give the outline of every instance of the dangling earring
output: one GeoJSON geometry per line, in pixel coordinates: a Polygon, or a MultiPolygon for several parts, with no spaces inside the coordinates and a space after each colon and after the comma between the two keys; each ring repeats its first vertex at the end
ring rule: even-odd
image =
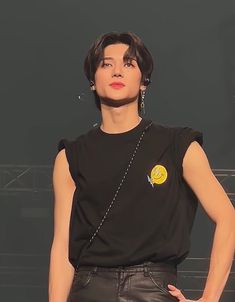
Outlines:
{"type": "Polygon", "coordinates": [[[141,103],[141,110],[145,116],[145,105],[144,101],[145,95],[145,90],[141,90],[141,100],[142,98],[141,103]]]}

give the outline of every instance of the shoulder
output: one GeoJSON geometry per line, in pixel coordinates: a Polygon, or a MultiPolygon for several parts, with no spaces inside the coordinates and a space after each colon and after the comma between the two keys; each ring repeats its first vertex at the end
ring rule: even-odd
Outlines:
{"type": "Polygon", "coordinates": [[[179,142],[181,140],[186,140],[184,141],[191,140],[197,140],[200,145],[204,144],[203,143],[203,135],[202,131],[199,130],[186,125],[166,124],[153,122],[153,127],[156,131],[160,132],[165,135],[171,139],[175,142],[179,142]]]}
{"type": "Polygon", "coordinates": [[[66,154],[66,151],[63,147],[57,154],[54,160],[53,175],[53,181],[54,185],[57,183],[61,183],[64,181],[71,183],[74,183],[73,179],[70,172],[69,162],[68,158],[66,154]]]}
{"type": "Polygon", "coordinates": [[[183,126],[174,125],[165,123],[159,123],[155,121],[153,121],[152,127],[152,131],[163,139],[167,139],[168,140],[173,141],[174,138],[182,132],[185,127],[183,126]]]}
{"type": "Polygon", "coordinates": [[[76,184],[77,178],[77,168],[78,160],[79,148],[79,144],[84,135],[85,134],[82,134],[72,139],[68,138],[62,138],[58,141],[57,146],[57,153],[55,157],[54,164],[54,174],[64,179],[68,179],[73,180],[76,184]]]}
{"type": "Polygon", "coordinates": [[[180,132],[184,127],[185,129],[185,126],[181,126],[167,123],[161,123],[153,120],[152,126],[155,131],[159,131],[165,133],[165,134],[167,133],[171,134],[172,133],[180,132]]]}
{"type": "Polygon", "coordinates": [[[176,165],[179,168],[181,176],[183,172],[182,162],[185,154],[190,145],[194,145],[190,148],[192,152],[190,152],[191,158],[195,157],[195,153],[198,153],[200,149],[198,145],[203,146],[203,133],[197,129],[191,127],[187,125],[183,125],[169,124],[158,123],[153,121],[153,131],[154,135],[153,136],[158,148],[169,147],[170,152],[176,165]]]}

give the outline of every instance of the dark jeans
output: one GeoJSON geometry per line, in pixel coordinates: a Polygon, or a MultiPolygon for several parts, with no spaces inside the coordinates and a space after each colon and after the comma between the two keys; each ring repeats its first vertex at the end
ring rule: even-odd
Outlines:
{"type": "Polygon", "coordinates": [[[179,300],[168,292],[167,284],[172,284],[177,287],[177,267],[166,263],[155,263],[147,261],[141,264],[129,266],[110,267],[90,266],[80,266],[75,272],[68,299],[67,302],[175,302],[179,300]]]}

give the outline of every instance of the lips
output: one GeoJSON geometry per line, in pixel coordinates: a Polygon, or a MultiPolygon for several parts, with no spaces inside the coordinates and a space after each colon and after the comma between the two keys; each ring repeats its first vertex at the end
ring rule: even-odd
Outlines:
{"type": "Polygon", "coordinates": [[[125,86],[126,85],[120,82],[114,82],[109,85],[114,88],[119,89],[125,86]]]}

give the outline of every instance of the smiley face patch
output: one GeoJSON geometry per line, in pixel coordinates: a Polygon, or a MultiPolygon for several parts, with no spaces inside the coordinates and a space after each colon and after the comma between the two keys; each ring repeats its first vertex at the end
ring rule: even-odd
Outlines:
{"type": "Polygon", "coordinates": [[[159,185],[165,182],[167,178],[167,172],[166,168],[162,165],[155,165],[151,171],[150,178],[148,174],[147,176],[148,180],[152,186],[153,187],[154,187],[154,183],[155,184],[159,185]]]}

